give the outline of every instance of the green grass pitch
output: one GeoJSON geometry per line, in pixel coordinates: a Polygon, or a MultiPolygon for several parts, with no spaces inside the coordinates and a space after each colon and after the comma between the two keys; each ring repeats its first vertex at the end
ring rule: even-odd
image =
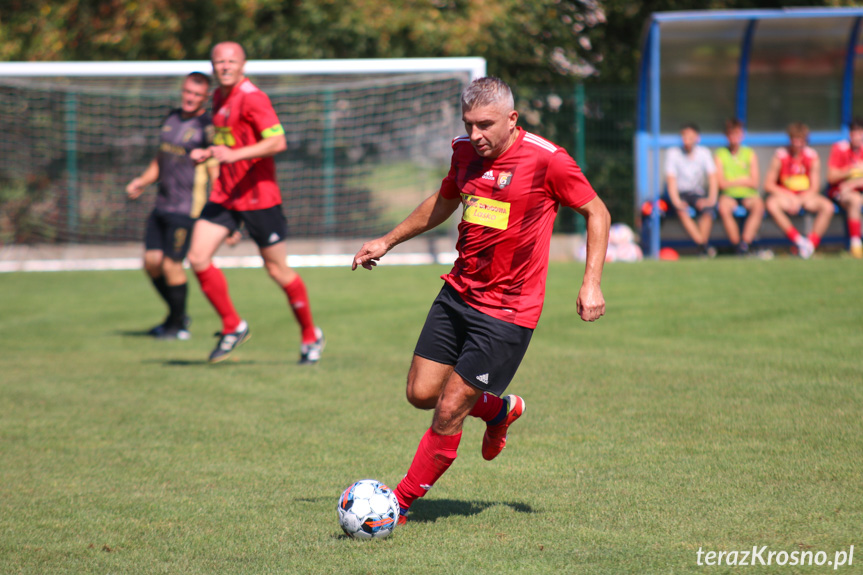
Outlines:
{"type": "MultiPolygon", "coordinates": [[[[137,335],[165,315],[142,272],[0,274],[0,574],[240,574],[255,573],[365,574],[656,573],[827,573],[833,568],[764,566],[755,568],[698,566],[697,551],[749,550],[834,552],[863,546],[863,270],[856,260],[826,257],[812,260],[690,260],[607,265],[603,284],[608,314],[594,325],[580,322],[574,310],[583,267],[578,264],[551,264],[545,312],[511,391],[526,398],[527,413],[512,429],[508,448],[492,463],[480,458],[482,424],[468,420],[457,460],[426,498],[415,503],[410,523],[383,541],[353,541],[340,534],[335,509],[338,496],[354,479],[377,478],[394,487],[405,472],[431,415],[411,408],[404,399],[404,381],[416,338],[446,267],[303,270],[317,321],[326,331],[328,346],[320,366],[297,367],[298,333],[284,297],[260,269],[226,271],[238,310],[251,324],[252,339],[221,365],[206,364],[219,324],[192,278],[190,289],[193,340],[165,343],[137,335]]],[[[863,548],[837,573],[863,573],[863,548]]]]}

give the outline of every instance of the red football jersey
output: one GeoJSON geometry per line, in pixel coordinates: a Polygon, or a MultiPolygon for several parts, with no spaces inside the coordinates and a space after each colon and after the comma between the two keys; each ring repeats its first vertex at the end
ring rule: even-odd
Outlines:
{"type": "Polygon", "coordinates": [[[812,166],[817,156],[817,152],[808,146],[803,148],[800,154],[796,157],[791,155],[786,147],[781,147],[776,150],[775,155],[780,161],[780,168],[777,182],[788,190],[797,194],[807,191],[810,186],[810,177],[812,173],[812,166]]]}
{"type": "MultiPolygon", "coordinates": [[[[829,167],[841,169],[846,169],[855,165],[863,165],[863,148],[853,150],[848,140],[844,140],[833,144],[828,162],[829,167]]],[[[855,168],[850,175],[851,178],[863,177],[863,170],[859,170],[855,168]]],[[[831,197],[835,197],[838,190],[838,185],[831,185],[828,194],[831,197]]]]}
{"type": "Polygon", "coordinates": [[[441,277],[454,288],[469,305],[493,317],[531,329],[536,328],[543,306],[552,228],[560,204],[579,208],[597,195],[573,159],[561,147],[520,129],[516,142],[498,158],[487,160],[476,154],[467,136],[454,139],[451,168],[441,187],[442,196],[449,199],[461,197],[463,211],[457,244],[458,258],[451,272],[441,277]]]}
{"type": "MultiPolygon", "coordinates": [[[[233,87],[227,98],[223,97],[220,89],[216,89],[213,96],[213,122],[215,129],[214,144],[237,148],[254,144],[268,137],[285,134],[271,103],[269,97],[247,79],[233,87]]],[[[210,200],[232,210],[245,211],[264,209],[281,204],[282,200],[275,176],[275,160],[271,157],[220,164],[220,174],[212,189],[210,200]]]]}

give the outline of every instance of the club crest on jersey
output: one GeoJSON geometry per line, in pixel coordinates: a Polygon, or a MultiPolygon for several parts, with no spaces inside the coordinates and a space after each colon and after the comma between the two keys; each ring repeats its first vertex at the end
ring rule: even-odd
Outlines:
{"type": "Polygon", "coordinates": [[[501,190],[510,184],[512,180],[512,172],[501,172],[498,177],[497,181],[497,185],[501,190]]]}

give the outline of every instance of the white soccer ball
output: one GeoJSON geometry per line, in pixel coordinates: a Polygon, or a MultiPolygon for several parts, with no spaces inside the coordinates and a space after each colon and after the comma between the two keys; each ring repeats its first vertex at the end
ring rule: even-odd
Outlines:
{"type": "Polygon", "coordinates": [[[364,479],[354,483],[345,490],[340,497],[337,508],[339,524],[345,533],[352,538],[370,539],[375,538],[384,538],[390,535],[396,527],[400,511],[397,499],[393,491],[383,483],[370,479],[364,479]]]}
{"type": "Polygon", "coordinates": [[[618,245],[633,243],[635,240],[635,233],[630,227],[625,224],[619,223],[615,223],[610,226],[609,233],[609,244],[617,246],[618,245]]]}
{"type": "Polygon", "coordinates": [[[637,262],[643,260],[643,253],[640,247],[634,243],[629,243],[616,246],[616,261],[627,262],[637,262]]]}

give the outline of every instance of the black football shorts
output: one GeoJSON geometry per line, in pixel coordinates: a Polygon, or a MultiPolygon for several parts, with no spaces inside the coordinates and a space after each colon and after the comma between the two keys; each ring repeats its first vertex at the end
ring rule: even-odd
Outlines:
{"type": "Polygon", "coordinates": [[[432,305],[415,349],[415,355],[443,364],[454,366],[454,370],[469,384],[477,389],[501,396],[512,380],[527,350],[533,330],[489,316],[468,305],[450,285],[445,283],[432,305]]]}
{"type": "Polygon", "coordinates": [[[189,249],[192,229],[195,220],[188,215],[167,212],[159,210],[153,210],[146,221],[144,242],[146,250],[155,250],[162,251],[166,257],[179,262],[183,261],[189,249]]]}
{"type": "Polygon", "coordinates": [[[286,239],[288,232],[287,222],[280,205],[258,210],[241,211],[228,209],[220,204],[209,202],[204,205],[200,218],[225,227],[232,233],[238,229],[241,223],[244,223],[249,235],[260,248],[268,247],[286,239]]]}

